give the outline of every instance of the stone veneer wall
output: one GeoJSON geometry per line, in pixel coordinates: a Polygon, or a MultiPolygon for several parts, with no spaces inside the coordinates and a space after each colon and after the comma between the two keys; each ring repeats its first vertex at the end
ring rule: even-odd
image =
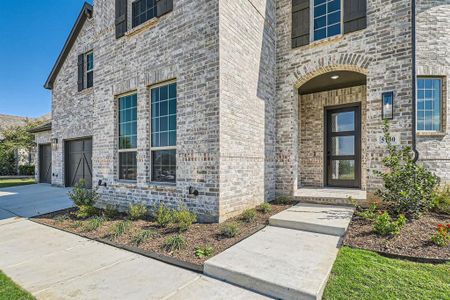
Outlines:
{"type": "Polygon", "coordinates": [[[278,194],[293,195],[299,181],[298,172],[299,164],[298,153],[299,137],[297,127],[299,116],[297,90],[302,84],[315,76],[334,70],[344,70],[357,71],[367,75],[367,188],[372,191],[382,182],[371,171],[382,168],[380,162],[384,153],[384,147],[377,143],[377,135],[382,133],[381,106],[381,94],[385,91],[395,91],[395,117],[392,123],[392,132],[400,132],[402,144],[410,144],[412,139],[411,116],[412,69],[411,58],[412,53],[411,38],[411,0],[396,1],[390,0],[369,0],[367,9],[368,27],[363,30],[317,42],[295,49],[291,49],[291,41],[292,5],[291,0],[278,0],[277,5],[277,85],[276,128],[277,134],[276,171],[276,189],[278,194]]]}
{"type": "Polygon", "coordinates": [[[39,132],[34,134],[35,136],[35,141],[37,145],[35,152],[35,158],[36,156],[35,163],[35,178],[36,182],[39,182],[39,176],[40,176],[39,172],[40,168],[39,163],[40,165],[39,154],[39,145],[44,144],[50,144],[51,142],[51,131],[45,131],[43,132],[39,132]]]}
{"type": "Polygon", "coordinates": [[[328,91],[304,95],[299,96],[299,119],[300,117],[299,128],[300,136],[298,148],[299,164],[298,176],[299,180],[299,188],[303,186],[312,187],[324,187],[324,134],[325,130],[324,125],[324,111],[325,107],[352,103],[361,105],[361,183],[362,189],[366,188],[367,167],[366,162],[367,155],[366,150],[367,146],[366,109],[366,86],[358,86],[354,87],[328,91]]]}
{"type": "Polygon", "coordinates": [[[450,53],[449,49],[450,43],[450,0],[417,0],[417,75],[434,76],[441,76],[444,82],[443,95],[443,118],[444,130],[440,133],[428,135],[418,134],[417,145],[420,155],[420,160],[440,177],[443,181],[450,182],[450,137],[449,133],[450,127],[450,97],[449,93],[450,83],[450,53]]]}
{"type": "Polygon", "coordinates": [[[200,221],[219,221],[219,70],[218,1],[196,0],[174,0],[172,12],[129,31],[125,36],[119,39],[115,38],[115,14],[114,1],[106,0],[96,0],[94,6],[95,33],[96,39],[94,50],[95,62],[95,71],[94,142],[93,155],[94,183],[101,179],[108,186],[99,188],[104,203],[115,204],[125,209],[131,202],[143,202],[150,206],[161,201],[172,208],[183,204],[199,215],[200,221]],[[155,184],[150,181],[151,168],[150,161],[150,90],[151,86],[169,80],[177,80],[177,184],[155,184]],[[120,95],[131,92],[137,93],[138,101],[138,130],[137,161],[138,167],[137,182],[126,182],[118,180],[118,158],[117,99],[120,95]],[[196,197],[189,195],[187,190],[191,185],[201,193],[196,197]]]}
{"type": "Polygon", "coordinates": [[[64,153],[64,141],[82,137],[89,137],[93,135],[94,113],[94,89],[92,88],[78,92],[77,78],[78,55],[91,51],[94,47],[95,35],[94,22],[92,18],[86,21],[62,67],[55,80],[52,92],[52,138],[58,139],[58,143],[57,148],[52,147],[52,185],[65,186],[64,153]]]}
{"type": "Polygon", "coordinates": [[[236,1],[219,1],[220,80],[220,217],[224,219],[240,213],[245,209],[256,205],[266,200],[274,200],[275,113],[274,109],[275,89],[275,0],[236,0],[236,1]]]}

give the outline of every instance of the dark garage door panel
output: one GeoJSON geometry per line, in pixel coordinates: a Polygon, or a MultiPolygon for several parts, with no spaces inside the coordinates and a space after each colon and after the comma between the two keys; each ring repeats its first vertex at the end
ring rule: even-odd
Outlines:
{"type": "Polygon", "coordinates": [[[42,183],[51,183],[51,165],[52,157],[51,146],[50,144],[46,144],[44,145],[39,145],[39,182],[42,183]]]}
{"type": "Polygon", "coordinates": [[[66,186],[73,186],[77,183],[82,179],[84,179],[86,183],[87,187],[92,188],[92,139],[79,139],[81,140],[66,141],[65,146],[66,152],[65,150],[66,156],[65,162],[66,168],[66,177],[65,175],[66,186]]]}

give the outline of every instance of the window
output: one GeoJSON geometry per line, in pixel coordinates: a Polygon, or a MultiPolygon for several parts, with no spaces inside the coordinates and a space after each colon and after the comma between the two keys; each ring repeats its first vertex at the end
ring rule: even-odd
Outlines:
{"type": "Polygon", "coordinates": [[[132,3],[132,27],[135,27],[157,16],[156,0],[139,0],[132,3]]]}
{"type": "Polygon", "coordinates": [[[86,60],[85,58],[86,64],[86,84],[86,88],[89,88],[93,86],[93,77],[94,63],[94,59],[93,52],[90,52],[86,54],[86,60]]]}
{"type": "Polygon", "coordinates": [[[128,180],[136,180],[137,174],[137,165],[136,160],[137,150],[137,94],[120,97],[118,100],[118,112],[119,146],[119,179],[128,180]]]}
{"type": "Polygon", "coordinates": [[[341,33],[341,0],[313,0],[313,36],[314,40],[318,40],[337,35],[341,33]]]}
{"type": "Polygon", "coordinates": [[[418,78],[417,85],[417,131],[442,131],[442,79],[438,78],[418,78]]]}
{"type": "Polygon", "coordinates": [[[151,89],[151,126],[152,176],[152,181],[163,182],[176,182],[176,117],[177,107],[176,90],[176,83],[171,83],[151,89]]]}

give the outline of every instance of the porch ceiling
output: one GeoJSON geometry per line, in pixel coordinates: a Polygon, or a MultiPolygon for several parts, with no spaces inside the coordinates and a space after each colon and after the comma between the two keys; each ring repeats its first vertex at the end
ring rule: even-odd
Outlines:
{"type": "Polygon", "coordinates": [[[310,80],[303,85],[299,89],[299,94],[302,95],[309,94],[317,92],[327,91],[337,89],[344,88],[366,84],[366,76],[360,73],[349,71],[336,71],[323,74],[318,76],[310,80]]]}

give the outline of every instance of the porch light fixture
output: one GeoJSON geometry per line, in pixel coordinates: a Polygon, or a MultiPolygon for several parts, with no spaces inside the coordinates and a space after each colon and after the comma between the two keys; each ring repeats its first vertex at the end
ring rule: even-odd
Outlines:
{"type": "Polygon", "coordinates": [[[335,80],[339,79],[339,75],[335,75],[331,76],[332,81],[333,80],[335,80]]]}
{"type": "Polygon", "coordinates": [[[52,138],[51,141],[52,146],[53,150],[57,150],[58,146],[58,139],[56,138],[52,138]]]}
{"type": "Polygon", "coordinates": [[[391,92],[386,92],[382,93],[382,119],[385,120],[389,120],[393,119],[393,116],[394,94],[391,90],[391,92]]]}

